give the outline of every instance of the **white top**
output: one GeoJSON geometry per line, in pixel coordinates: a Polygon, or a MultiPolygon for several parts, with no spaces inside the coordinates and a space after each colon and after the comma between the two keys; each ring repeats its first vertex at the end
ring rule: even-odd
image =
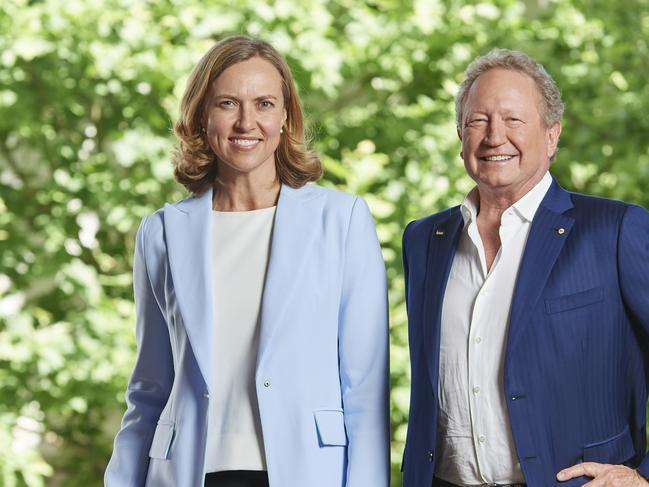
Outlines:
{"type": "Polygon", "coordinates": [[[478,193],[475,189],[465,199],[461,207],[464,224],[446,287],[442,312],[439,380],[436,476],[451,483],[467,486],[475,486],[487,483],[507,484],[525,482],[517,457],[508,416],[503,384],[503,369],[510,310],[517,274],[533,218],[552,181],[550,174],[546,173],[542,180],[531,190],[503,213],[499,232],[501,245],[489,272],[487,268],[483,243],[477,227],[478,193]]]}
{"type": "Polygon", "coordinates": [[[213,364],[215,371],[209,410],[207,443],[205,460],[206,472],[229,470],[266,470],[266,465],[255,383],[255,374],[259,336],[260,309],[269,256],[275,207],[243,212],[212,212],[213,254],[214,325],[213,364]]]}

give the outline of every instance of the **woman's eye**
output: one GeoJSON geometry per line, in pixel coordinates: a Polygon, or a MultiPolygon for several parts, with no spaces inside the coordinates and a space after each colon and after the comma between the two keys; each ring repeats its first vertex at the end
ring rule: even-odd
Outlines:
{"type": "Polygon", "coordinates": [[[268,100],[264,100],[260,102],[260,106],[263,108],[270,108],[274,106],[272,102],[268,100]]]}
{"type": "Polygon", "coordinates": [[[227,108],[230,107],[234,106],[234,102],[231,100],[223,100],[219,102],[219,106],[227,108]]]}

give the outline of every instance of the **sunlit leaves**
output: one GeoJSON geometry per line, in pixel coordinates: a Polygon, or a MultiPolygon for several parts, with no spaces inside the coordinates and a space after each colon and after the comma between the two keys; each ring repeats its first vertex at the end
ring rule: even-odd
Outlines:
{"type": "Polygon", "coordinates": [[[394,487],[400,485],[398,470],[404,440],[409,382],[405,308],[400,258],[402,229],[410,220],[459,203],[473,183],[464,173],[454,121],[454,97],[464,69],[473,57],[497,46],[525,50],[542,62],[559,83],[567,106],[559,154],[551,170],[567,188],[649,204],[649,82],[649,6],[645,0],[618,3],[601,0],[493,0],[382,0],[370,2],[316,0],[263,2],[247,0],[201,2],[197,0],[4,0],[0,6],[0,442],[0,452],[0,486],[40,486],[55,480],[68,487],[99,485],[123,405],[120,401],[134,355],[131,275],[134,232],[142,216],[186,194],[173,180],[169,154],[174,143],[171,130],[189,71],[215,39],[238,32],[265,37],[289,59],[325,169],[325,184],[364,195],[376,219],[390,282],[393,446],[394,487]]]}

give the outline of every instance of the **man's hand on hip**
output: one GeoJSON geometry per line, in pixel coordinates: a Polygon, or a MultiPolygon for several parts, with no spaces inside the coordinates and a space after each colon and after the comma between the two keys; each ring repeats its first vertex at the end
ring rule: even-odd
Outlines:
{"type": "Polygon", "coordinates": [[[558,481],[566,481],[575,477],[584,476],[592,477],[594,479],[583,486],[585,487],[644,487],[649,486],[649,481],[643,477],[635,470],[622,465],[617,465],[603,464],[592,462],[584,462],[562,470],[557,475],[558,481]]]}

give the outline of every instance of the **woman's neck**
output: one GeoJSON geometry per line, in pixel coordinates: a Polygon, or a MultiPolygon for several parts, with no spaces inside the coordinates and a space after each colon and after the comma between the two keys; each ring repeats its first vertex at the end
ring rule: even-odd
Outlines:
{"type": "Polygon", "coordinates": [[[278,178],[275,174],[274,177],[265,181],[254,181],[247,177],[240,177],[223,179],[218,177],[214,184],[213,201],[212,209],[218,211],[248,211],[276,206],[281,186],[278,178]]]}

